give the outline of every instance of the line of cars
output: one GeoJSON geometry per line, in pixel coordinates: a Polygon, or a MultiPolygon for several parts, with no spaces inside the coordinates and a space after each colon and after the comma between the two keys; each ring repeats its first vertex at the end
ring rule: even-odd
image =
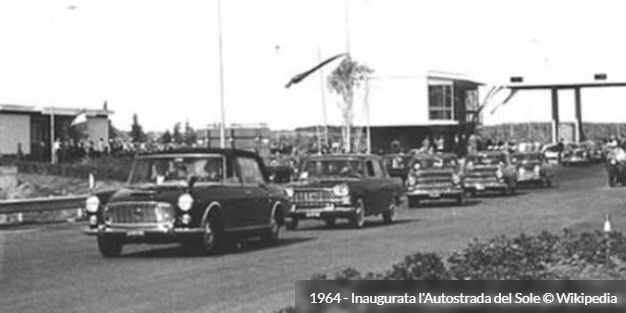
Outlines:
{"type": "Polygon", "coordinates": [[[414,207],[419,205],[421,201],[428,200],[451,199],[460,205],[464,203],[464,197],[468,195],[475,196],[480,193],[491,191],[499,192],[505,195],[511,195],[515,193],[519,184],[526,183],[531,183],[545,187],[552,186],[553,171],[543,153],[534,152],[515,153],[511,155],[503,151],[484,151],[468,155],[464,160],[459,160],[455,154],[447,153],[402,155],[387,155],[385,163],[393,175],[404,178],[409,206],[414,207]]]}
{"type": "Polygon", "coordinates": [[[244,238],[257,237],[267,244],[276,243],[283,228],[296,229],[300,220],[317,219],[332,227],[339,220],[346,220],[353,228],[362,228],[367,216],[380,216],[385,224],[394,222],[398,205],[407,197],[410,205],[414,206],[423,200],[450,198],[462,205],[465,193],[473,194],[489,190],[499,190],[505,193],[514,193],[518,183],[527,180],[538,180],[549,185],[551,173],[543,164],[544,160],[533,154],[513,155],[513,162],[505,152],[487,152],[468,156],[463,164],[454,154],[420,154],[399,158],[367,154],[311,155],[302,159],[298,172],[298,179],[293,180],[294,172],[279,166],[268,169],[256,153],[233,149],[193,149],[143,155],[136,157],[126,185],[120,189],[94,193],[87,198],[85,207],[88,223],[85,233],[96,237],[99,250],[104,257],[118,256],[127,243],[180,243],[187,249],[196,253],[207,254],[228,251],[244,238]]]}

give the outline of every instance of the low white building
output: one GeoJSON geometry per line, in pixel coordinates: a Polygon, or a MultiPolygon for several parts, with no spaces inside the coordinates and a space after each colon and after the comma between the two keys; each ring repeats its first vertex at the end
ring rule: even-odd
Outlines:
{"type": "Polygon", "coordinates": [[[71,139],[77,140],[82,139],[97,141],[101,139],[108,143],[108,119],[112,111],[101,109],[90,109],[47,107],[39,109],[32,106],[5,104],[0,106],[0,155],[16,156],[21,148],[22,154],[36,160],[50,160],[50,149],[53,139],[58,139],[64,141],[71,139]],[[80,132],[71,130],[77,126],[70,126],[75,117],[84,112],[87,117],[87,122],[80,125],[80,132]],[[83,138],[74,138],[80,134],[83,138]]]}

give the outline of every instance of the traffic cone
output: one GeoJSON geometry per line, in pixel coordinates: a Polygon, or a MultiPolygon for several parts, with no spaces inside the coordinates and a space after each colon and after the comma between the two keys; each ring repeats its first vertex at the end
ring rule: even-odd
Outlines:
{"type": "Polygon", "coordinates": [[[612,231],[612,227],[610,219],[610,214],[605,214],[605,218],[603,227],[603,231],[607,233],[611,232],[612,231]]]}

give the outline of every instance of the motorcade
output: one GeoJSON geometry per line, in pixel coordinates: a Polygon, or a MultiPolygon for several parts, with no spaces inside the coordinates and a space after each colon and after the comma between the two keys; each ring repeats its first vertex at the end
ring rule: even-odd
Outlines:
{"type": "Polygon", "coordinates": [[[267,244],[275,243],[279,238],[290,201],[283,188],[268,183],[262,159],[255,153],[233,149],[185,149],[137,156],[134,162],[127,184],[119,189],[89,196],[86,201],[88,226],[85,232],[96,237],[98,248],[104,257],[118,256],[126,243],[180,243],[195,252],[206,254],[226,251],[240,240],[249,237],[258,237],[267,244]]]}
{"type": "Polygon", "coordinates": [[[287,215],[287,229],[296,229],[300,220],[313,219],[322,220],[329,226],[334,226],[337,219],[347,219],[354,229],[363,227],[366,216],[375,215],[380,215],[385,223],[392,223],[396,215],[396,207],[402,199],[404,192],[400,179],[390,177],[382,163],[382,158],[376,155],[366,154],[339,154],[335,155],[312,155],[306,158],[302,162],[299,181],[286,187],[286,191],[291,197],[292,205],[287,215]]]}

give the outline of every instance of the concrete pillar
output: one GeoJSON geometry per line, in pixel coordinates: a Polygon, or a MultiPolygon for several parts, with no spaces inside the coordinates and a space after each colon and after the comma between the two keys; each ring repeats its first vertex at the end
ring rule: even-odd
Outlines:
{"type": "Polygon", "coordinates": [[[575,88],[575,138],[577,142],[581,142],[584,138],[582,121],[581,102],[581,92],[580,88],[575,88]]]}
{"type": "Polygon", "coordinates": [[[558,89],[556,88],[552,88],[551,90],[552,106],[552,143],[557,143],[559,140],[559,117],[558,94],[558,89]]]}

